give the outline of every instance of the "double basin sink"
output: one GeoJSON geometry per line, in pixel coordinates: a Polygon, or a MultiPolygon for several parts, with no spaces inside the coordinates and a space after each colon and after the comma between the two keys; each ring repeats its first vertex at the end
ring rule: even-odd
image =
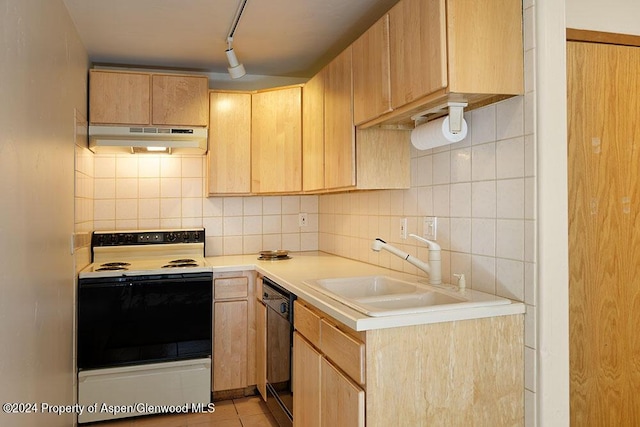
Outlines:
{"type": "Polygon", "coordinates": [[[377,276],[366,276],[307,280],[304,283],[323,294],[366,315],[375,317],[392,315],[421,313],[435,311],[497,305],[510,304],[510,300],[481,292],[470,290],[459,290],[454,287],[438,287],[379,275],[377,276]]]}

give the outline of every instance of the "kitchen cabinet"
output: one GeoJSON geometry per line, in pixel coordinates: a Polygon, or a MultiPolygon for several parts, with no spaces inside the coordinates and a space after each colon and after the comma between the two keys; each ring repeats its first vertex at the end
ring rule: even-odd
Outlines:
{"type": "Polygon", "coordinates": [[[150,84],[150,73],[118,72],[98,70],[90,70],[89,111],[91,124],[118,124],[145,125],[151,123],[150,110],[150,101],[151,97],[150,84]]]}
{"type": "Polygon", "coordinates": [[[391,111],[390,74],[389,27],[389,15],[385,14],[382,18],[371,27],[359,38],[353,44],[353,99],[354,123],[358,125],[369,120],[374,119],[387,112],[391,111]]]}
{"type": "Polygon", "coordinates": [[[229,392],[235,390],[243,391],[248,387],[256,383],[255,378],[256,374],[255,351],[256,338],[254,289],[255,283],[255,274],[248,272],[243,275],[229,273],[214,275],[213,345],[212,391],[217,392],[229,392]]]}
{"type": "Polygon", "coordinates": [[[523,315],[512,315],[361,331],[355,331],[300,298],[295,302],[293,379],[294,389],[294,411],[303,414],[300,423],[294,418],[295,425],[350,426],[366,425],[370,427],[397,425],[400,419],[403,425],[524,425],[523,372],[523,315]]]}
{"type": "Polygon", "coordinates": [[[135,125],[144,126],[193,126],[204,127],[208,126],[208,78],[204,76],[134,72],[110,70],[90,70],[89,107],[91,124],[135,125]]]}
{"type": "Polygon", "coordinates": [[[419,113],[445,106],[448,101],[467,102],[471,108],[523,93],[524,78],[523,64],[522,2],[518,0],[470,0],[464,1],[442,0],[401,0],[389,12],[389,34],[391,111],[362,124],[362,128],[380,124],[413,124],[411,117],[419,113]]]}
{"type": "Polygon", "coordinates": [[[267,309],[265,305],[262,301],[262,278],[258,276],[256,283],[256,362],[256,383],[258,391],[263,400],[266,401],[267,397],[266,383],[267,369],[267,342],[266,331],[267,309]]]}
{"type": "Polygon", "coordinates": [[[209,95],[210,103],[209,109],[210,113],[209,150],[207,155],[208,163],[208,194],[213,195],[236,194],[250,194],[251,188],[251,93],[212,91],[209,95]]]}
{"type": "Polygon", "coordinates": [[[313,427],[319,427],[321,419],[321,410],[320,406],[321,392],[321,368],[322,354],[304,339],[300,333],[294,332],[293,344],[294,348],[294,352],[292,364],[292,378],[294,393],[293,419],[296,426],[313,427]]]}
{"type": "Polygon", "coordinates": [[[302,91],[301,86],[296,86],[257,92],[252,97],[251,152],[252,161],[251,175],[252,183],[251,187],[253,193],[288,193],[302,191],[302,120],[301,101],[302,91]]]}
{"type": "Polygon", "coordinates": [[[172,126],[208,126],[208,78],[204,76],[194,76],[163,74],[152,74],[152,124],[172,126]]]}
{"type": "Polygon", "coordinates": [[[364,383],[364,344],[358,338],[346,333],[328,319],[301,302],[296,301],[294,312],[294,326],[297,330],[294,334],[293,378],[294,400],[294,425],[299,426],[364,426],[365,413],[364,408],[365,392],[359,384],[364,383]]]}
{"type": "Polygon", "coordinates": [[[337,189],[351,187],[356,184],[355,165],[355,129],[353,123],[352,96],[352,50],[349,46],[326,66],[324,100],[325,107],[324,114],[324,153],[325,175],[325,189],[337,189]]]}
{"type": "Polygon", "coordinates": [[[303,158],[304,190],[311,192],[321,192],[356,189],[362,190],[410,188],[410,131],[406,130],[376,128],[357,131],[353,123],[352,97],[351,58],[350,49],[347,49],[310,80],[304,87],[304,136],[303,140],[304,154],[303,158]],[[316,124],[320,122],[324,124],[321,129],[316,124]],[[325,107],[320,110],[322,103],[325,107]]]}
{"type": "Polygon", "coordinates": [[[302,139],[303,155],[303,163],[302,167],[303,179],[303,191],[308,192],[323,190],[324,186],[325,167],[324,158],[324,93],[325,69],[323,69],[309,80],[303,87],[302,107],[303,133],[302,139]]]}

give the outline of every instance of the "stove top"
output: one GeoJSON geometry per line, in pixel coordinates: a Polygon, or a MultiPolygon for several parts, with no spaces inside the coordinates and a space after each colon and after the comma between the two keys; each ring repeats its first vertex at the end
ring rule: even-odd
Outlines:
{"type": "Polygon", "coordinates": [[[93,263],[88,266],[79,273],[79,278],[96,277],[112,277],[142,275],[155,275],[181,273],[196,273],[210,271],[204,259],[205,232],[203,228],[184,230],[158,230],[115,232],[106,231],[93,233],[91,247],[93,263]]]}

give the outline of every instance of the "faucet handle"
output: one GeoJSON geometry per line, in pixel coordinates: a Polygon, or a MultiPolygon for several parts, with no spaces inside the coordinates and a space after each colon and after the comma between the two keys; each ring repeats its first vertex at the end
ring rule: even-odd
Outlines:
{"type": "Polygon", "coordinates": [[[415,239],[424,243],[428,246],[430,250],[441,250],[441,249],[440,245],[433,241],[424,238],[415,234],[408,234],[415,239]]]}

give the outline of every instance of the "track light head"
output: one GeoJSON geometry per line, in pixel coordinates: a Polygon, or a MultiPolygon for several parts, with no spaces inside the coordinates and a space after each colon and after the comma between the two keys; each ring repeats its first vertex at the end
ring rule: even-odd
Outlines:
{"type": "Polygon", "coordinates": [[[226,51],[227,58],[229,63],[228,71],[232,79],[236,79],[241,77],[245,75],[246,73],[245,69],[243,64],[239,63],[232,47],[229,47],[226,51]]]}

